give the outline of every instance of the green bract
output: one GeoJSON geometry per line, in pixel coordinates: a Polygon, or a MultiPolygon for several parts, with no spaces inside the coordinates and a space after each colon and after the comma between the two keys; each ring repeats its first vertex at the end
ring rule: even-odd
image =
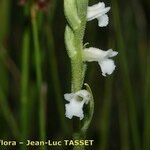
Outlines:
{"type": "Polygon", "coordinates": [[[75,30],[80,26],[81,22],[81,21],[78,15],[77,10],[76,4],[76,0],[64,0],[64,10],[66,18],[69,24],[73,30],[75,30]]]}
{"type": "Polygon", "coordinates": [[[70,58],[74,56],[75,56],[76,52],[76,47],[75,49],[74,41],[75,39],[74,34],[70,27],[68,26],[66,26],[65,33],[65,42],[68,55],[70,58]]]}

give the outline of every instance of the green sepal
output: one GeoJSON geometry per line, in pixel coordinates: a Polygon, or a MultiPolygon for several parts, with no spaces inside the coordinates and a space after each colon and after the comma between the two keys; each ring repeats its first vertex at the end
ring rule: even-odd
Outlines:
{"type": "Polygon", "coordinates": [[[69,24],[74,31],[80,26],[81,22],[80,18],[79,18],[76,5],[76,1],[74,0],[64,0],[64,12],[67,20],[69,24]]]}
{"type": "Polygon", "coordinates": [[[75,38],[74,40],[74,34],[70,27],[68,26],[66,26],[65,33],[65,42],[68,55],[70,58],[74,57],[76,54],[77,53],[75,47],[74,42],[75,38]]]}
{"type": "Polygon", "coordinates": [[[85,20],[86,19],[88,4],[89,0],[76,0],[77,12],[81,20],[83,21],[83,18],[85,20]]]}
{"type": "Polygon", "coordinates": [[[84,137],[86,132],[88,129],[92,120],[94,112],[94,100],[92,91],[90,87],[87,83],[83,84],[85,85],[87,91],[91,94],[91,98],[88,104],[88,108],[87,113],[86,113],[82,123],[81,132],[82,136],[84,137]]]}
{"type": "Polygon", "coordinates": [[[84,36],[85,30],[87,19],[87,12],[88,4],[89,0],[76,0],[76,4],[78,16],[79,16],[81,21],[81,25],[79,31],[80,29],[79,34],[80,38],[82,41],[84,36]]]}
{"type": "Polygon", "coordinates": [[[87,83],[83,84],[85,85],[86,89],[91,95],[91,97],[87,107],[87,112],[86,110],[85,116],[82,122],[81,128],[80,128],[79,132],[75,133],[73,136],[74,139],[86,139],[86,133],[89,127],[93,117],[94,111],[94,100],[92,92],[90,87],[87,83]]]}

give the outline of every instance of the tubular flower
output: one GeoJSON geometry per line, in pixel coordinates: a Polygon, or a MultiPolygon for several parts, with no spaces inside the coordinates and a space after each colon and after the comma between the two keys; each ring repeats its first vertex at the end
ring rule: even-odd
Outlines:
{"type": "Polygon", "coordinates": [[[86,90],[81,90],[75,93],[70,93],[64,94],[64,96],[65,100],[69,102],[69,103],[65,105],[66,112],[65,114],[67,118],[72,119],[73,116],[79,117],[81,121],[84,117],[83,108],[84,104],[88,104],[89,101],[91,97],[90,93],[86,90]]]}
{"type": "Polygon", "coordinates": [[[100,2],[92,6],[88,7],[87,12],[87,20],[90,21],[94,19],[97,19],[98,21],[98,26],[101,27],[107,26],[109,21],[108,15],[106,14],[110,9],[110,7],[105,7],[105,6],[104,2],[100,2]]]}
{"type": "Polygon", "coordinates": [[[89,48],[85,48],[83,52],[83,58],[85,62],[88,62],[97,61],[100,66],[102,73],[103,76],[106,76],[107,73],[108,75],[112,74],[115,69],[116,66],[115,65],[113,60],[109,58],[116,56],[119,53],[115,51],[114,51],[111,49],[110,49],[106,51],[101,50],[97,48],[91,47],[89,48]]]}

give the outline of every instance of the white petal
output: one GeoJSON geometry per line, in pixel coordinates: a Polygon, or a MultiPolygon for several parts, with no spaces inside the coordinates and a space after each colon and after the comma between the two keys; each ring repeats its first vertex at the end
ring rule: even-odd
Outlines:
{"type": "Polygon", "coordinates": [[[100,66],[102,71],[102,75],[105,76],[106,76],[107,73],[109,75],[112,74],[115,69],[116,66],[115,65],[113,60],[111,59],[103,59],[105,60],[101,61],[98,62],[100,66]]]}
{"type": "Polygon", "coordinates": [[[83,98],[83,101],[82,102],[86,104],[88,104],[89,101],[91,97],[91,94],[86,90],[81,90],[79,91],[75,94],[83,98]]]}
{"type": "Polygon", "coordinates": [[[112,51],[114,50],[111,49],[107,50],[107,58],[116,56],[118,53],[117,51],[112,51]]]}
{"type": "Polygon", "coordinates": [[[114,51],[111,49],[110,49],[106,51],[96,48],[92,47],[88,48],[85,48],[83,52],[83,57],[84,61],[92,62],[93,61],[102,61],[102,60],[107,58],[116,56],[118,53],[119,52],[114,51]]]}
{"type": "Polygon", "coordinates": [[[92,6],[88,7],[87,12],[87,19],[88,21],[92,20],[96,18],[98,18],[106,14],[110,9],[110,7],[105,7],[105,4],[103,2],[99,2],[99,3],[92,6]]]}
{"type": "Polygon", "coordinates": [[[65,114],[67,118],[72,119],[73,116],[79,117],[81,121],[84,118],[83,109],[84,104],[87,104],[89,101],[91,97],[90,93],[86,90],[81,90],[75,93],[65,94],[64,95],[65,98],[68,102],[69,100],[69,103],[65,105],[66,112],[65,114]]]}
{"type": "Polygon", "coordinates": [[[87,16],[87,20],[90,21],[94,19],[99,18],[101,16],[102,16],[107,13],[110,9],[110,7],[106,7],[108,8],[105,8],[101,10],[88,11],[87,16]]]}
{"type": "Polygon", "coordinates": [[[70,108],[70,104],[66,104],[65,106],[66,112],[65,114],[67,118],[72,119],[73,115],[73,113],[70,113],[71,109],[70,108]]]}
{"type": "Polygon", "coordinates": [[[67,104],[65,105],[66,109],[66,117],[70,119],[72,119],[73,115],[74,116],[81,118],[79,119],[82,120],[84,116],[83,111],[83,104],[85,104],[79,101],[74,100],[76,99],[72,99],[69,104],[67,104]]]}
{"type": "Polygon", "coordinates": [[[99,9],[105,8],[105,3],[104,2],[100,2],[96,4],[88,7],[88,9],[89,11],[93,11],[99,9]]]}
{"type": "Polygon", "coordinates": [[[74,96],[74,94],[72,93],[68,93],[64,94],[64,97],[66,101],[70,101],[74,96]]]}
{"type": "Polygon", "coordinates": [[[85,48],[83,52],[83,57],[84,61],[88,61],[89,62],[101,60],[108,54],[106,52],[108,51],[104,51],[97,48],[91,47],[89,48],[85,48]]]}
{"type": "Polygon", "coordinates": [[[106,51],[101,50],[97,48],[91,47],[89,48],[84,49],[83,53],[83,57],[84,61],[89,62],[96,61],[98,62],[100,66],[102,71],[102,75],[105,76],[107,75],[105,74],[110,74],[108,75],[112,74],[112,73],[115,69],[116,66],[115,65],[113,60],[112,59],[108,59],[115,56],[119,53],[115,51],[114,51],[111,49],[110,49],[106,51]]]}
{"type": "Polygon", "coordinates": [[[97,18],[98,20],[98,26],[100,27],[104,27],[108,25],[109,21],[108,15],[103,15],[97,18]]]}

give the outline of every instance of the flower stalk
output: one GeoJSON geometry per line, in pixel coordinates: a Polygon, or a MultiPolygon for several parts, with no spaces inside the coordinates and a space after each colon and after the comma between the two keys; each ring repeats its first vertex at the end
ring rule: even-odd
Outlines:
{"type": "Polygon", "coordinates": [[[11,131],[13,136],[17,139],[19,139],[20,135],[20,130],[19,132],[17,121],[14,114],[13,115],[12,111],[9,106],[9,102],[6,100],[8,99],[4,93],[4,92],[1,87],[0,85],[0,102],[2,107],[1,108],[2,112],[7,123],[11,131]]]}
{"type": "MultiPolygon", "coordinates": [[[[92,92],[90,87],[87,83],[83,84],[86,86],[86,90],[90,93],[91,97],[90,96],[89,104],[87,108],[87,113],[86,113],[81,125],[79,132],[75,133],[73,136],[73,137],[75,140],[78,139],[86,139],[86,134],[92,120],[94,112],[94,100],[92,92]]],[[[73,150],[84,150],[84,146],[75,146],[73,150]]]]}
{"type": "Polygon", "coordinates": [[[82,54],[83,48],[83,41],[84,33],[86,22],[86,16],[87,12],[88,0],[65,0],[64,3],[64,5],[65,15],[68,22],[69,26],[67,24],[66,28],[65,35],[67,51],[68,51],[68,54],[71,60],[72,76],[72,92],[76,92],[80,90],[81,90],[85,73],[86,68],[83,62],[82,54]],[[70,39],[71,36],[71,41],[70,39]],[[82,10],[81,8],[82,6],[82,10]]]}
{"type": "MultiPolygon", "coordinates": [[[[109,19],[107,14],[106,14],[110,9],[110,7],[105,7],[105,4],[103,2],[99,2],[99,3],[92,6],[88,7],[88,0],[64,0],[64,10],[66,18],[68,22],[68,25],[66,26],[65,35],[65,42],[67,51],[71,61],[72,76],[71,87],[71,93],[64,94],[64,96],[65,100],[69,102],[69,103],[65,105],[66,109],[66,117],[70,119],[74,116],[79,117],[81,121],[83,118],[82,124],[78,132],[73,135],[74,139],[84,139],[86,136],[86,132],[91,122],[93,115],[94,107],[94,103],[92,93],[90,88],[87,83],[85,85],[87,89],[88,90],[82,90],[86,68],[86,62],[90,62],[97,61],[100,66],[102,71],[102,75],[106,77],[106,74],[112,74],[116,67],[113,60],[110,58],[115,56],[119,53],[110,49],[108,51],[104,51],[100,49],[92,47],[88,48],[87,49],[83,43],[83,39],[86,25],[86,22],[97,18],[99,27],[103,27],[108,25],[109,19]],[[89,103],[86,108],[89,107],[84,117],[83,109],[83,105],[89,103]]],[[[84,147],[74,147],[74,150],[84,149],[84,147]]]]}
{"type": "MultiPolygon", "coordinates": [[[[32,28],[34,44],[35,54],[36,73],[37,81],[37,87],[39,98],[39,128],[40,140],[45,140],[46,138],[46,131],[45,126],[46,122],[45,115],[45,107],[46,103],[45,100],[42,95],[43,95],[43,91],[42,76],[42,71],[41,67],[42,69],[41,62],[41,55],[39,41],[38,31],[37,16],[37,10],[36,5],[32,5],[31,10],[31,16],[32,28]]],[[[43,150],[47,147],[43,146],[45,147],[41,147],[42,150],[43,150]]],[[[45,92],[46,88],[44,91],[44,98],[45,96],[45,92]]]]}
{"type": "MultiPolygon", "coordinates": [[[[20,118],[21,124],[21,138],[24,142],[27,138],[28,134],[27,130],[28,128],[28,107],[29,101],[28,102],[29,97],[28,92],[29,72],[29,40],[30,42],[29,32],[27,29],[24,33],[23,42],[22,60],[22,65],[21,82],[21,114],[20,118]]],[[[25,146],[23,145],[21,145],[21,149],[25,149],[25,146]]]]}
{"type": "Polygon", "coordinates": [[[120,14],[119,9],[118,2],[114,0],[112,0],[112,4],[114,12],[113,14],[114,26],[116,34],[117,42],[117,47],[119,48],[120,52],[120,60],[121,72],[123,79],[123,85],[125,93],[126,94],[128,98],[126,103],[128,104],[129,114],[129,119],[133,141],[134,148],[137,150],[141,150],[141,145],[139,129],[138,122],[138,118],[137,109],[136,105],[134,92],[132,87],[129,75],[128,64],[128,62],[126,58],[125,48],[125,44],[124,39],[122,34],[122,30],[120,20],[120,14]]]}
{"type": "MultiPolygon", "coordinates": [[[[81,126],[77,133],[74,133],[73,138],[76,139],[83,139],[86,137],[86,133],[92,119],[94,110],[94,103],[92,93],[89,86],[86,83],[87,90],[81,90],[84,82],[84,78],[86,69],[86,65],[83,59],[83,55],[84,47],[83,40],[85,28],[87,20],[87,16],[88,0],[72,0],[72,4],[73,4],[72,8],[74,8],[74,13],[69,13],[68,11],[70,8],[70,6],[66,5],[69,0],[65,0],[64,2],[65,10],[65,14],[67,19],[70,26],[66,25],[65,37],[65,41],[68,54],[71,60],[72,77],[71,88],[72,93],[70,94],[83,98],[81,102],[78,102],[77,97],[75,97],[71,99],[69,104],[66,104],[66,117],[70,118],[71,119],[73,115],[80,117],[80,120],[84,119],[83,120],[81,126]],[[87,104],[87,112],[84,117],[83,112],[83,107],[84,103],[87,104]],[[73,20],[70,18],[79,18],[80,20],[81,21],[73,19],[73,20]],[[88,93],[90,93],[91,98],[87,98],[88,93]],[[71,16],[75,14],[75,16],[71,16]],[[69,22],[72,21],[71,23],[69,22]]],[[[74,150],[80,150],[85,148],[82,146],[76,146],[75,145],[74,150]]],[[[66,98],[68,97],[65,94],[66,98]]]]}

